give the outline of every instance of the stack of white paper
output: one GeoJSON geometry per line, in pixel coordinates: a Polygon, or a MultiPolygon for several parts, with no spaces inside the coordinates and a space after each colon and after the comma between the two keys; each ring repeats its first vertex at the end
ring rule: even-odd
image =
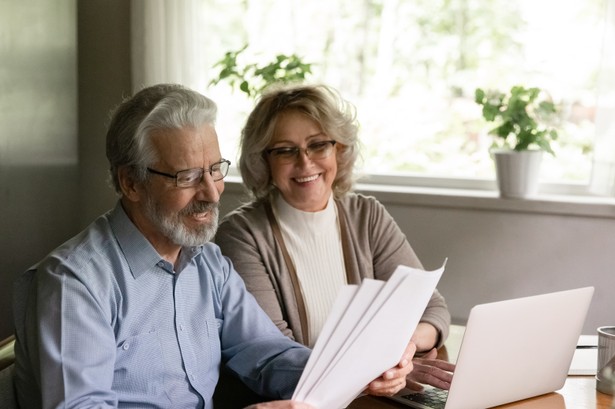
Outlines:
{"type": "Polygon", "coordinates": [[[568,375],[596,375],[597,371],[598,336],[599,335],[580,335],[577,345],[569,370],[568,375]]]}
{"type": "Polygon", "coordinates": [[[346,285],[339,293],[329,316],[317,341],[293,396],[294,400],[306,402],[320,409],[338,409],[346,407],[369,383],[387,370],[397,365],[429,301],[444,270],[444,264],[440,269],[429,272],[400,265],[387,282],[365,278],[360,285],[346,285]]]}

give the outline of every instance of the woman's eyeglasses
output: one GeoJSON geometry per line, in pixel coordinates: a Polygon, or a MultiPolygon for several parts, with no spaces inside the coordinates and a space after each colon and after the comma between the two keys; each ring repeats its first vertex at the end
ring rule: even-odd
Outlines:
{"type": "Polygon", "coordinates": [[[336,143],[335,139],[326,141],[319,141],[308,144],[306,148],[302,148],[297,146],[291,147],[279,147],[267,149],[265,152],[273,159],[285,163],[291,163],[296,161],[300,155],[304,151],[307,157],[312,160],[324,159],[330,155],[336,143]]]}

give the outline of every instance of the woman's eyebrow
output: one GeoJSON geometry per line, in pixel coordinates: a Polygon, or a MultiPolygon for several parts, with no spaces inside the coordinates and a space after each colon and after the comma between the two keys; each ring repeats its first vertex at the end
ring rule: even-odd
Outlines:
{"type": "MultiPolygon", "coordinates": [[[[282,139],[274,142],[273,142],[271,146],[275,146],[276,145],[285,143],[286,144],[291,144],[294,146],[296,146],[295,142],[290,140],[282,139]]],[[[326,136],[325,132],[324,131],[320,131],[320,132],[310,135],[306,136],[305,139],[309,142],[311,138],[312,139],[319,136],[326,136]]]]}

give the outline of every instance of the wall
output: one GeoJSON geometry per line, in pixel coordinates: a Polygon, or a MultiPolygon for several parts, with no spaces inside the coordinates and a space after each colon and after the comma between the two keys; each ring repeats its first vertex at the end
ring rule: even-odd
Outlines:
{"type": "Polygon", "coordinates": [[[130,68],[130,2],[125,0],[78,0],[78,70],[79,120],[78,124],[80,169],[79,176],[80,206],[78,214],[80,229],[88,225],[91,221],[114,205],[117,196],[108,184],[108,165],[105,155],[105,136],[110,113],[124,98],[130,95],[132,90],[130,68]]]}
{"type": "Polygon", "coordinates": [[[437,268],[447,256],[447,267],[439,288],[447,299],[454,321],[464,323],[470,310],[475,304],[585,286],[595,286],[595,293],[584,328],[585,333],[594,333],[597,326],[615,323],[615,298],[610,293],[615,287],[615,275],[613,271],[615,264],[615,219],[567,214],[548,214],[507,210],[503,211],[472,208],[393,204],[385,201],[385,205],[398,222],[427,268],[437,268]]]}
{"type": "Polygon", "coordinates": [[[104,151],[104,140],[109,111],[131,92],[130,71],[129,2],[124,0],[32,0],[27,2],[0,0],[0,124],[0,204],[0,267],[0,340],[13,333],[11,301],[13,278],[87,225],[93,218],[111,207],[115,200],[115,193],[106,185],[107,167],[104,151]]]}
{"type": "Polygon", "coordinates": [[[44,0],[18,1],[0,0],[0,162],[0,309],[3,313],[0,322],[0,340],[13,332],[11,309],[13,277],[45,255],[51,248],[60,244],[75,231],[77,221],[74,216],[77,210],[77,147],[76,4],[75,0],[59,0],[52,2],[44,0]]]}

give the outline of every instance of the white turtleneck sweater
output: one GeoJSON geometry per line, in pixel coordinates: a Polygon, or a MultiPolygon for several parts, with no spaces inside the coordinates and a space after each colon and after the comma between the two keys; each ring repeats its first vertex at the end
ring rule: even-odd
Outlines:
{"type": "Polygon", "coordinates": [[[332,195],[329,199],[327,206],[324,210],[316,212],[304,212],[289,205],[280,194],[273,202],[273,212],[280,226],[282,236],[298,277],[307,312],[310,346],[313,347],[332,307],[338,292],[342,286],[347,283],[336,207],[332,195]]]}

